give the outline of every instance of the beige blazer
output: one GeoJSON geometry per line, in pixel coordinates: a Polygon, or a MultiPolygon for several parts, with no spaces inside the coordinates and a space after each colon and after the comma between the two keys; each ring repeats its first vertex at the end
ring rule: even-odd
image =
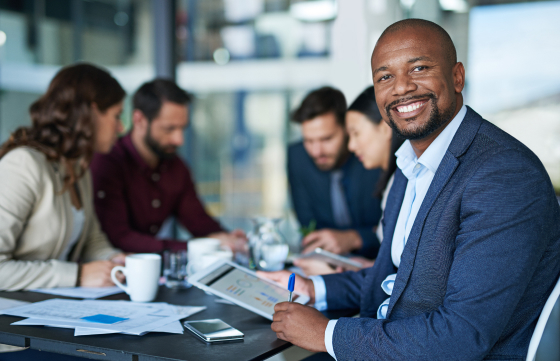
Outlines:
{"type": "Polygon", "coordinates": [[[67,261],[58,261],[59,257],[70,240],[73,222],[70,192],[59,193],[63,188],[64,168],[59,162],[49,162],[43,153],[28,147],[20,147],[11,151],[0,160],[0,290],[11,291],[47,287],[72,287],[76,284],[78,267],[76,262],[88,262],[93,260],[108,259],[119,251],[112,247],[100,229],[92,204],[92,183],[89,171],[77,182],[81,196],[85,217],[83,231],[67,261]]]}

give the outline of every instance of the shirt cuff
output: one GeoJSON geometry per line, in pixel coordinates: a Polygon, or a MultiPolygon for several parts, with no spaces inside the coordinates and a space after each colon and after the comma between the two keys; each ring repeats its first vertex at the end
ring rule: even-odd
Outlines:
{"type": "Polygon", "coordinates": [[[330,356],[331,356],[336,360],[337,360],[334,352],[333,345],[333,335],[336,324],[338,320],[330,320],[328,323],[327,327],[326,327],[324,340],[326,349],[330,356]]]}
{"type": "Polygon", "coordinates": [[[323,311],[327,309],[326,292],[326,286],[324,280],[321,276],[311,276],[308,278],[312,280],[314,286],[315,298],[315,303],[314,307],[319,311],[323,311]]]}

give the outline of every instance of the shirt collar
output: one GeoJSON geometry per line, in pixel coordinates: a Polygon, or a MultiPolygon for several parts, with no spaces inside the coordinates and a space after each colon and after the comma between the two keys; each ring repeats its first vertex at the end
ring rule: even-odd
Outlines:
{"type": "Polygon", "coordinates": [[[178,156],[174,154],[174,157],[167,159],[161,159],[155,169],[152,169],[149,165],[140,154],[134,145],[131,138],[131,131],[127,135],[123,136],[123,144],[126,150],[134,160],[137,164],[141,171],[147,174],[151,174],[154,172],[165,172],[171,166],[167,166],[178,156]]]}
{"type": "Polygon", "coordinates": [[[131,132],[130,132],[124,136],[123,137],[123,144],[126,150],[134,160],[136,162],[140,169],[144,171],[151,170],[150,166],[148,165],[139,153],[135,147],[132,141],[131,136],[131,132]]]}
{"type": "Polygon", "coordinates": [[[415,164],[419,163],[423,165],[433,173],[436,172],[451,142],[463,120],[468,110],[464,104],[454,118],[430,145],[418,160],[409,140],[405,141],[395,154],[397,158],[397,165],[408,179],[408,175],[415,164]]]}

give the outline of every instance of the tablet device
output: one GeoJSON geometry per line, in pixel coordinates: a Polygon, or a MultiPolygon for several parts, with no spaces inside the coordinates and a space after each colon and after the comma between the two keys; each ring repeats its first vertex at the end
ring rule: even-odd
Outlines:
{"type": "MultiPolygon", "coordinates": [[[[274,304],[281,302],[288,301],[289,297],[289,291],[283,286],[266,279],[258,277],[255,272],[229,261],[224,260],[220,260],[210,266],[194,274],[188,278],[188,282],[203,290],[228,300],[240,306],[271,320],[274,313],[274,304]]],[[[309,301],[309,297],[293,293],[292,301],[305,304],[309,301]]]]}
{"type": "Polygon", "coordinates": [[[238,341],[242,341],[244,337],[244,334],[231,326],[220,319],[211,319],[209,320],[185,321],[183,324],[187,329],[202,340],[208,343],[217,342],[238,341]]]}
{"type": "Polygon", "coordinates": [[[311,252],[301,255],[297,258],[310,258],[319,260],[327,263],[334,266],[338,266],[342,267],[347,270],[356,271],[362,269],[363,267],[360,263],[350,259],[350,258],[338,255],[324,250],[320,248],[316,248],[311,252]]]}

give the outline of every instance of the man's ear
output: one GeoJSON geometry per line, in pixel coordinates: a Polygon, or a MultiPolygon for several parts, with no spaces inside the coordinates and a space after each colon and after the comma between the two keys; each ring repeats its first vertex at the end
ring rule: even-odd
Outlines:
{"type": "Polygon", "coordinates": [[[144,133],[148,130],[149,122],[145,115],[140,110],[136,109],[133,112],[132,117],[133,129],[141,132],[144,133]]]}
{"type": "Polygon", "coordinates": [[[465,85],[465,70],[463,65],[461,62],[457,62],[453,68],[453,77],[455,92],[457,93],[461,93],[465,85]]]}

